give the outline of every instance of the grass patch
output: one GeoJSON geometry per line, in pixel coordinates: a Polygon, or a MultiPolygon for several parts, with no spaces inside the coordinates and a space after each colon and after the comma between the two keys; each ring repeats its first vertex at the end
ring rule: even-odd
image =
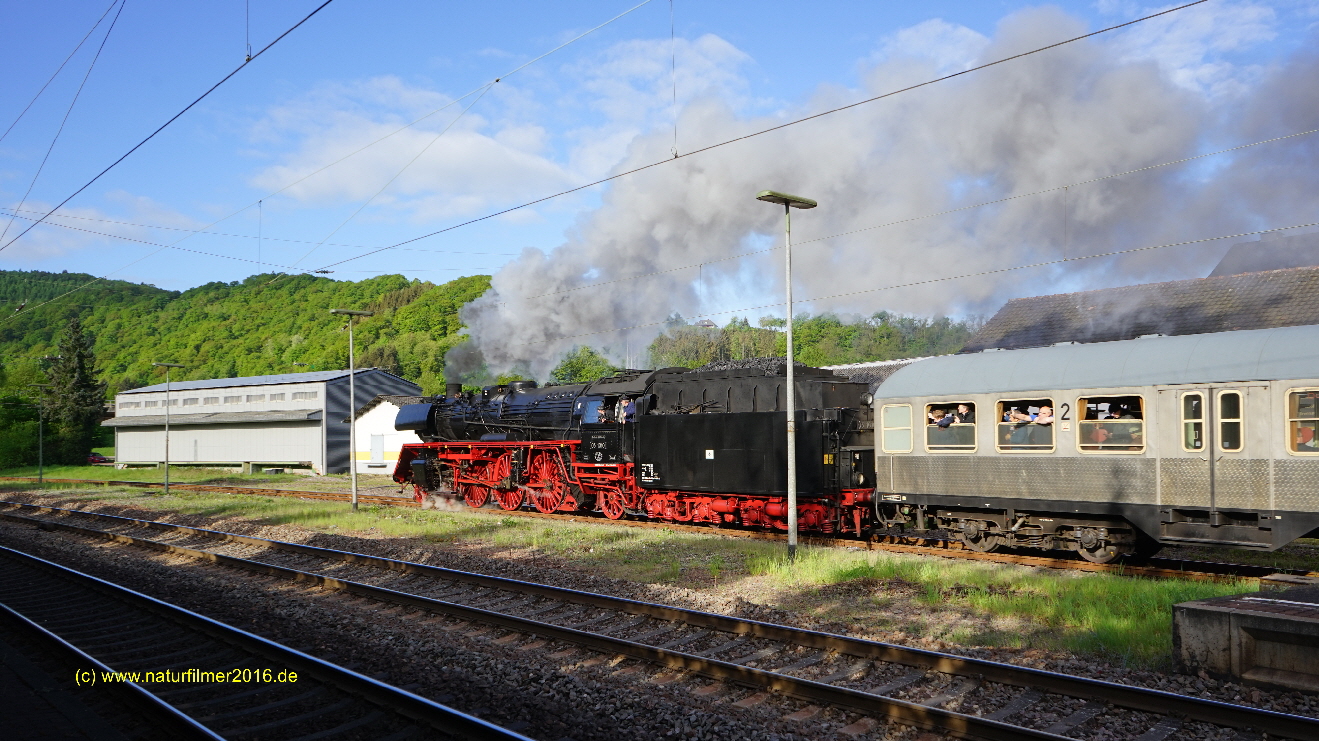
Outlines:
{"type": "Polygon", "coordinates": [[[1172,607],[1176,603],[1258,590],[1251,579],[1225,583],[1136,579],[1104,574],[1037,571],[971,561],[905,558],[886,553],[812,548],[802,552],[794,565],[780,555],[751,558],[747,570],[800,588],[862,580],[900,580],[920,587],[920,599],[929,605],[952,604],[993,615],[1030,619],[1046,626],[1057,648],[1085,654],[1100,654],[1127,664],[1154,665],[1165,663],[1170,655],[1172,607]]]}

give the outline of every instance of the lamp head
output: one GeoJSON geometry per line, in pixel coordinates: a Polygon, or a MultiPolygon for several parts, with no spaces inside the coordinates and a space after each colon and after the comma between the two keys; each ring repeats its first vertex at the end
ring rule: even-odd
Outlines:
{"type": "Polygon", "coordinates": [[[171,363],[157,362],[153,362],[152,365],[156,367],[177,368],[181,368],[186,367],[181,364],[171,363]]]}
{"type": "Polygon", "coordinates": [[[369,317],[374,315],[374,312],[370,311],[364,311],[341,309],[331,309],[329,313],[335,314],[364,317],[369,317]]]}
{"type": "Polygon", "coordinates": [[[770,190],[766,190],[758,193],[756,197],[759,200],[800,209],[809,209],[817,207],[818,203],[814,200],[770,190]]]}

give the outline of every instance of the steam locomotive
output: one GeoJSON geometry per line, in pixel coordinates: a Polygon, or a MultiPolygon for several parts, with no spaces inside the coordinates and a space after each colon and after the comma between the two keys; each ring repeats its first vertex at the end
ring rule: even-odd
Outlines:
{"type": "MultiPolygon", "coordinates": [[[[402,484],[410,483],[423,508],[462,501],[468,506],[515,510],[528,505],[543,513],[599,512],[612,519],[634,516],[664,521],[778,530],[787,529],[786,424],[786,365],[691,371],[687,369],[629,370],[587,384],[538,386],[533,380],[486,387],[477,395],[450,384],[441,398],[400,408],[395,429],[415,431],[424,442],[403,447],[393,478],[402,484]]],[[[874,490],[874,422],[867,383],[855,383],[826,369],[795,367],[799,529],[807,533],[864,535],[872,524],[871,496],[874,490]]]]}

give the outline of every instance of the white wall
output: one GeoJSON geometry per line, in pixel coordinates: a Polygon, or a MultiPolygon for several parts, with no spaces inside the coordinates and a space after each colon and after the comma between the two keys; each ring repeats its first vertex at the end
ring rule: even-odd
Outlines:
{"type": "Polygon", "coordinates": [[[414,431],[395,431],[393,423],[400,408],[389,402],[382,402],[355,420],[356,451],[353,456],[358,473],[392,474],[402,446],[422,442],[414,431]]]}
{"type": "MultiPolygon", "coordinates": [[[[170,391],[170,414],[189,414],[323,409],[325,404],[325,382],[313,382],[256,386],[244,386],[170,391]],[[294,399],[293,394],[299,392],[315,392],[315,399],[294,399]],[[225,403],[226,397],[240,397],[242,401],[225,403]],[[272,401],[270,396],[283,394],[283,400],[272,401]],[[205,404],[207,398],[218,399],[218,404],[205,404]],[[259,401],[246,401],[250,397],[265,397],[259,401]]],[[[141,416],[164,414],[165,392],[123,393],[116,396],[115,410],[118,417],[141,416]],[[126,406],[126,404],[140,404],[140,406],[126,406]],[[154,401],[155,407],[146,406],[154,401]]]]}
{"type": "MultiPolygon", "coordinates": [[[[324,470],[322,434],[320,421],[290,421],[286,422],[252,422],[236,424],[201,425],[170,425],[170,461],[182,463],[201,462],[231,462],[290,463],[309,461],[318,473],[324,470]]],[[[117,437],[116,461],[127,463],[158,462],[164,460],[164,427],[119,427],[117,437]]]]}

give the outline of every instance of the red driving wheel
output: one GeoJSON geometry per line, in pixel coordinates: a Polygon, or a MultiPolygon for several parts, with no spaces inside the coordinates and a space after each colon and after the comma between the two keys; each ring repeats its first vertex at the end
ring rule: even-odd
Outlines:
{"type": "Polygon", "coordinates": [[[462,497],[465,503],[472,508],[482,508],[489,500],[490,496],[490,492],[489,488],[481,485],[473,484],[465,484],[461,486],[462,497]]]}

